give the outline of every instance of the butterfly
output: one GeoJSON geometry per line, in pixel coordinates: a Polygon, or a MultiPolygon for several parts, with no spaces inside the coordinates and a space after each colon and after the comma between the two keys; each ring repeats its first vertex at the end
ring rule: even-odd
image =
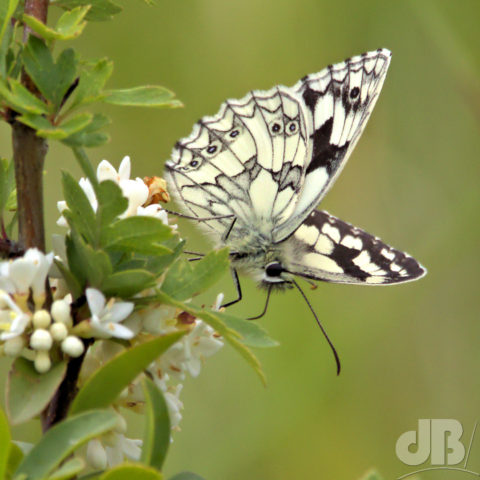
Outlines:
{"type": "Polygon", "coordinates": [[[242,298],[237,271],[250,274],[268,291],[266,304],[261,316],[266,312],[271,291],[275,289],[296,287],[307,302],[333,351],[340,372],[340,362],[336,351],[295,278],[340,283],[370,285],[385,285],[411,281],[421,277],[427,272],[413,257],[391,247],[378,238],[316,207],[340,174],[366,125],[384,82],[392,54],[386,49],[379,49],[346,60],[304,77],[292,87],[276,86],[266,91],[252,91],[241,99],[224,101],[216,115],[204,117],[196,123],[191,134],[176,143],[166,167],[166,177],[172,193],[187,217],[199,220],[201,226],[215,238],[218,244],[230,247],[231,266],[238,293],[237,299],[224,305],[229,306],[242,298]]]}

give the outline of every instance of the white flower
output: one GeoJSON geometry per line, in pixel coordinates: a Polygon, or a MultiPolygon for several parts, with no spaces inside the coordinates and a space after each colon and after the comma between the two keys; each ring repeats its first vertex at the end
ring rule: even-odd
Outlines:
{"type": "Polygon", "coordinates": [[[4,291],[0,290],[0,302],[8,308],[0,310],[0,340],[4,341],[21,335],[30,322],[30,316],[22,311],[9,295],[4,291]]]}
{"type": "Polygon", "coordinates": [[[99,290],[89,287],[86,291],[87,300],[91,314],[91,325],[95,333],[98,338],[106,338],[115,337],[125,339],[131,339],[135,334],[129,329],[120,323],[130,315],[135,305],[131,302],[115,302],[111,298],[107,304],[105,297],[99,290]]]}
{"type": "Polygon", "coordinates": [[[53,261],[53,253],[45,254],[36,248],[29,248],[23,256],[7,262],[2,262],[0,266],[0,287],[11,293],[28,294],[30,287],[32,288],[34,299],[44,298],[45,290],[45,281],[49,270],[53,261]]]}
{"type": "MultiPolygon", "coordinates": [[[[159,219],[166,225],[168,225],[168,216],[166,211],[158,204],[151,204],[146,207],[139,206],[137,210],[136,214],[140,216],[150,216],[159,219]]],[[[177,225],[172,225],[172,228],[177,228],[177,225]]]]}
{"type": "Polygon", "coordinates": [[[84,350],[84,345],[81,340],[77,336],[69,335],[62,341],[61,346],[62,351],[71,357],[76,358],[83,354],[84,350]]]}
{"type": "Polygon", "coordinates": [[[159,366],[161,370],[183,380],[187,371],[192,377],[197,377],[200,373],[202,361],[217,352],[223,346],[223,342],[219,339],[215,337],[215,331],[201,320],[197,320],[194,328],[171,347],[165,353],[159,360],[159,366]]]}

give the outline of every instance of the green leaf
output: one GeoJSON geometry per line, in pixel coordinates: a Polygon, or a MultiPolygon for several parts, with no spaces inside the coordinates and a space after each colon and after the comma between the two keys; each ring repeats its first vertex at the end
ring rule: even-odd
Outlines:
{"type": "Polygon", "coordinates": [[[108,142],[110,138],[108,134],[102,132],[98,132],[98,130],[110,124],[110,120],[103,114],[95,113],[92,120],[88,125],[78,132],[73,134],[68,137],[60,140],[69,147],[98,147],[108,142]]]}
{"type": "MultiPolygon", "coordinates": [[[[128,209],[128,201],[126,197],[124,197],[121,189],[118,184],[110,180],[99,182],[96,192],[98,202],[97,217],[97,233],[99,240],[103,235],[103,233],[109,229],[113,221],[120,215],[128,209]]],[[[101,244],[105,246],[107,242],[102,238],[101,244]]]]}
{"type": "Polygon", "coordinates": [[[16,425],[31,419],[42,412],[53,396],[58,388],[64,377],[66,372],[66,363],[62,362],[55,364],[50,371],[42,374],[38,373],[31,362],[22,357],[18,357],[14,362],[8,376],[7,385],[6,406],[9,419],[12,424],[16,425]]]}
{"type": "Polygon", "coordinates": [[[79,79],[79,83],[72,96],[68,110],[75,108],[80,105],[85,105],[96,101],[101,97],[100,93],[109,77],[111,76],[113,69],[113,63],[107,59],[101,59],[94,64],[92,68],[83,70],[80,75],[79,79]]]}
{"type": "Polygon", "coordinates": [[[82,113],[66,120],[59,125],[54,125],[48,121],[44,116],[26,113],[17,118],[17,120],[24,124],[29,126],[37,131],[36,134],[40,137],[61,140],[68,138],[71,135],[73,135],[87,127],[93,121],[93,115],[89,113],[82,113]]]}
{"type": "Polygon", "coordinates": [[[114,428],[118,421],[117,414],[113,412],[109,411],[94,410],[71,417],[57,424],[47,431],[21,463],[16,473],[18,475],[26,475],[29,480],[42,480],[58,467],[63,460],[84,443],[114,428]]]}
{"type": "Polygon", "coordinates": [[[0,477],[0,478],[4,478],[9,479],[13,478],[16,471],[19,465],[23,459],[24,455],[20,447],[14,443],[10,443],[10,450],[5,477],[0,477]]]}
{"type": "Polygon", "coordinates": [[[0,80],[0,94],[3,98],[5,103],[16,112],[29,114],[48,114],[49,111],[46,105],[38,98],[26,89],[21,83],[10,77],[9,82],[10,89],[3,81],[0,80]]]}
{"type": "Polygon", "coordinates": [[[70,408],[70,414],[73,414],[94,408],[100,408],[109,406],[117,397],[126,386],[130,383],[152,362],[183,336],[187,332],[183,331],[155,338],[147,342],[132,347],[121,353],[105,364],[99,369],[88,379],[75,398],[70,408]]]}
{"type": "Polygon", "coordinates": [[[0,215],[7,206],[9,198],[11,194],[15,189],[14,168],[14,162],[3,158],[1,158],[0,161],[0,215]]]}
{"type": "Polygon", "coordinates": [[[96,222],[95,213],[87,196],[76,180],[67,172],[62,172],[62,177],[63,193],[70,215],[70,227],[76,229],[90,244],[94,243],[96,236],[96,222]]]}
{"type": "Polygon", "coordinates": [[[43,38],[50,41],[59,40],[67,40],[75,38],[81,34],[87,23],[84,19],[91,6],[87,5],[82,7],[78,7],[64,13],[59,19],[54,29],[49,27],[45,24],[32,16],[24,14],[23,17],[24,22],[36,33],[43,38]]]}
{"type": "Polygon", "coordinates": [[[159,219],[147,216],[132,216],[118,221],[111,225],[105,233],[102,243],[107,249],[119,250],[129,252],[134,252],[147,255],[156,255],[173,254],[172,250],[164,246],[161,242],[170,238],[174,235],[173,230],[159,219]]]}
{"type": "Polygon", "coordinates": [[[215,315],[223,321],[227,327],[239,333],[242,337],[241,341],[246,345],[259,348],[274,347],[279,345],[279,343],[273,339],[269,337],[265,329],[264,329],[254,321],[249,321],[225,313],[215,312],[215,315]]]}
{"type": "Polygon", "coordinates": [[[112,296],[124,298],[129,298],[150,286],[154,286],[156,277],[146,270],[140,269],[132,269],[113,273],[113,274],[106,278],[101,287],[102,292],[107,296],[112,296]]]}
{"type": "Polygon", "coordinates": [[[0,468],[0,479],[4,479],[8,468],[8,462],[10,454],[11,436],[9,425],[5,414],[1,408],[0,409],[0,468]]]}
{"type": "Polygon", "coordinates": [[[228,267],[229,263],[228,261],[229,253],[227,248],[212,251],[200,260],[195,262],[189,262],[184,259],[178,259],[170,268],[162,285],[162,291],[174,299],[182,301],[206,290],[216,283],[224,273],[228,267]]]}
{"type": "Polygon", "coordinates": [[[9,24],[10,20],[14,13],[18,4],[19,0],[3,0],[0,3],[0,43],[1,45],[6,30],[9,24]]]}
{"type": "Polygon", "coordinates": [[[164,270],[176,260],[180,256],[183,251],[183,248],[185,244],[185,240],[179,239],[178,235],[173,235],[175,236],[163,242],[163,245],[171,250],[173,252],[170,254],[162,255],[160,256],[148,257],[145,264],[145,268],[149,271],[153,273],[157,276],[164,272],[164,270]]]}
{"type": "Polygon", "coordinates": [[[75,299],[79,297],[82,293],[82,288],[79,282],[73,274],[67,267],[64,263],[60,261],[54,260],[56,266],[60,271],[66,283],[69,290],[72,294],[75,299]]]}
{"type": "Polygon", "coordinates": [[[145,428],[141,458],[141,462],[161,470],[170,444],[171,428],[167,405],[162,393],[156,385],[149,379],[145,378],[142,384],[144,394],[146,402],[145,419],[145,428]]]}
{"type": "Polygon", "coordinates": [[[138,480],[163,480],[163,475],[155,469],[146,467],[146,466],[135,464],[124,464],[113,468],[104,473],[98,480],[131,480],[133,479],[138,480]]]}
{"type": "Polygon", "coordinates": [[[25,68],[27,72],[44,97],[50,101],[56,109],[59,109],[65,94],[75,79],[78,61],[75,53],[73,49],[67,49],[61,52],[55,64],[50,51],[43,41],[33,35],[30,35],[26,46],[22,54],[25,68]]]}
{"type": "Polygon", "coordinates": [[[168,480],[204,480],[204,478],[192,472],[182,472],[175,475],[168,480]]]}
{"type": "Polygon", "coordinates": [[[73,458],[67,461],[58,469],[52,474],[48,478],[48,480],[66,480],[73,477],[78,475],[82,470],[84,470],[86,465],[82,458],[73,458]]]}
{"type": "Polygon", "coordinates": [[[67,255],[69,267],[72,272],[82,286],[86,284],[100,289],[105,279],[109,277],[112,273],[112,265],[108,255],[103,250],[96,250],[90,245],[86,244],[84,240],[79,236],[73,228],[70,234],[66,239],[67,255]]]}
{"type": "Polygon", "coordinates": [[[121,12],[122,8],[110,0],[59,0],[54,2],[54,4],[63,8],[70,10],[78,6],[91,5],[91,8],[85,18],[89,21],[102,21],[111,20],[112,16],[121,12]]]}
{"type": "Polygon", "coordinates": [[[128,89],[122,89],[106,91],[104,93],[103,101],[111,104],[127,106],[158,107],[166,107],[175,108],[183,106],[179,100],[172,98],[174,97],[174,93],[163,87],[157,86],[141,86],[128,89]]]}

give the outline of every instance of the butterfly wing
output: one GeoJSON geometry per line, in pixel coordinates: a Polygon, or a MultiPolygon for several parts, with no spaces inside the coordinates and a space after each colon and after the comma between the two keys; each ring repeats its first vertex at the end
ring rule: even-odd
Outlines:
{"type": "Polygon", "coordinates": [[[426,271],[416,260],[407,254],[389,246],[376,237],[323,211],[314,210],[305,220],[295,233],[283,243],[289,260],[288,271],[307,278],[337,283],[345,283],[375,285],[398,283],[412,281],[425,275],[426,271]]]}
{"type": "Polygon", "coordinates": [[[306,122],[311,129],[308,134],[312,142],[312,154],[307,163],[301,191],[294,209],[287,221],[278,225],[274,231],[274,238],[277,242],[289,236],[303,221],[322,199],[345,165],[367,123],[383,84],[391,58],[391,53],[385,48],[348,59],[341,63],[329,67],[316,74],[308,75],[294,86],[293,90],[303,98],[306,122]]]}
{"type": "MultiPolygon", "coordinates": [[[[285,222],[293,212],[306,170],[306,159],[310,158],[312,141],[309,136],[310,128],[306,121],[302,98],[290,88],[278,86],[268,91],[253,91],[240,100],[229,100],[222,105],[218,114],[212,117],[204,117],[195,126],[190,136],[179,141],[173,151],[171,159],[167,164],[167,179],[176,198],[189,214],[198,218],[215,216],[232,215],[236,218],[235,225],[229,234],[230,242],[253,231],[271,238],[273,226],[285,222]]],[[[222,218],[201,222],[210,232],[220,238],[228,230],[233,218],[222,218]]]]}

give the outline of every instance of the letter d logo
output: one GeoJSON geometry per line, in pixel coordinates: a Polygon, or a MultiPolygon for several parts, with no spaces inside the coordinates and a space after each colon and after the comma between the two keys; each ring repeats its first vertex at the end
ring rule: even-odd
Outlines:
{"type": "Polygon", "coordinates": [[[430,419],[419,419],[418,424],[418,439],[416,430],[404,432],[397,441],[396,446],[396,456],[404,463],[411,466],[419,465],[425,462],[429,458],[431,449],[431,436],[430,419]],[[409,447],[416,444],[417,448],[415,452],[410,452],[409,447]]]}

